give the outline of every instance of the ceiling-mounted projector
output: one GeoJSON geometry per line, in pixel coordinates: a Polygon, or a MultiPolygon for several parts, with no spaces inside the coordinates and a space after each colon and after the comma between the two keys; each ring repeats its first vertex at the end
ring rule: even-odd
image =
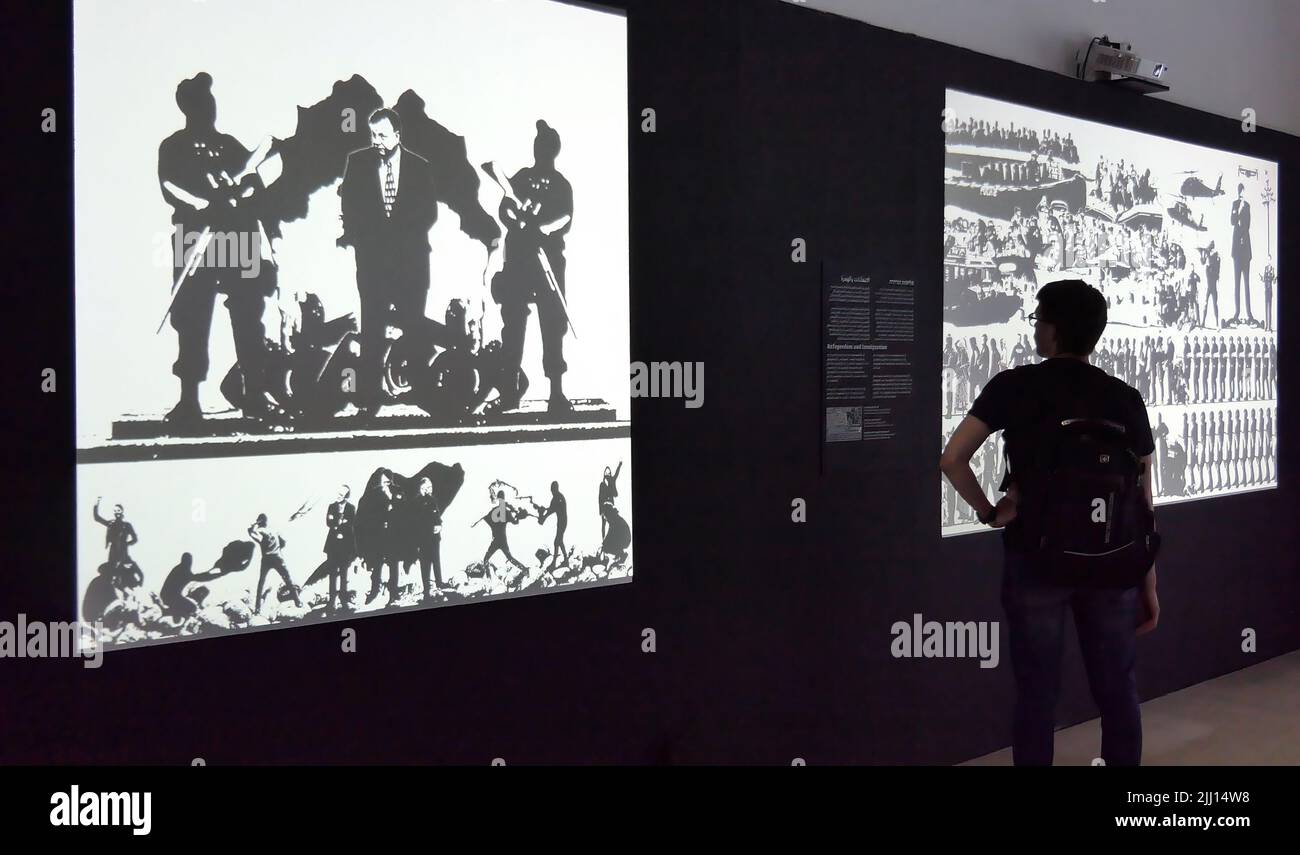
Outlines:
{"type": "Polygon", "coordinates": [[[1092,82],[1103,82],[1142,93],[1163,92],[1169,90],[1169,86],[1162,81],[1168,74],[1168,65],[1143,58],[1133,53],[1131,45],[1111,42],[1105,34],[1093,39],[1086,48],[1079,50],[1076,59],[1076,76],[1080,79],[1092,82]]]}

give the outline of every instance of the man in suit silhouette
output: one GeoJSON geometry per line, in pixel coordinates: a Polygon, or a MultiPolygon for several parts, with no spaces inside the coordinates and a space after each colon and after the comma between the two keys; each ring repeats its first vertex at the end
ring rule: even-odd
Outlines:
{"type": "Polygon", "coordinates": [[[424,599],[430,599],[430,569],[432,569],[437,592],[445,590],[440,559],[440,548],[442,524],[442,509],[434,493],[432,481],[428,476],[420,478],[417,494],[411,499],[415,528],[416,552],[420,564],[424,599]]]}
{"type": "Polygon", "coordinates": [[[361,359],[356,401],[364,413],[371,413],[384,403],[382,377],[390,318],[412,345],[408,352],[414,359],[433,349],[434,325],[424,314],[430,283],[430,255],[429,232],[436,220],[437,210],[432,168],[426,159],[401,145],[401,120],[395,111],[383,107],[368,117],[372,146],[350,153],[339,192],[344,233],[337,243],[354,248],[360,299],[361,359]]]}
{"type": "Polygon", "coordinates": [[[1254,320],[1250,304],[1250,264],[1252,257],[1252,251],[1249,232],[1251,222],[1250,205],[1244,198],[1244,184],[1238,184],[1238,198],[1234,201],[1231,213],[1231,224],[1233,228],[1233,237],[1232,254],[1234,266],[1234,280],[1235,310],[1233,322],[1239,321],[1242,304],[1242,289],[1245,294],[1245,306],[1248,318],[1253,324],[1254,320]]]}
{"type": "Polygon", "coordinates": [[[340,608],[346,610],[349,606],[348,573],[358,554],[355,533],[356,508],[350,501],[350,488],[344,485],[340,490],[335,502],[328,507],[326,517],[328,532],[323,548],[329,568],[329,598],[326,611],[334,612],[336,597],[340,608]]]}

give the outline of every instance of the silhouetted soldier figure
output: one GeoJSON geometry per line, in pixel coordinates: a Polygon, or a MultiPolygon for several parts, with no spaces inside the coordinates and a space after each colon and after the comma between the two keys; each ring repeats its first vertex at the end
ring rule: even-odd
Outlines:
{"type": "Polygon", "coordinates": [[[1218,356],[1220,387],[1219,400],[1225,402],[1230,400],[1230,383],[1231,361],[1229,355],[1229,349],[1230,339],[1223,335],[1219,336],[1218,356]]]}
{"type": "Polygon", "coordinates": [[[285,544],[284,538],[268,528],[268,520],[266,514],[259,514],[255,522],[248,530],[248,535],[261,549],[261,559],[258,584],[256,589],[254,613],[259,613],[263,595],[264,584],[269,573],[273,570],[278,574],[292,595],[295,605],[301,607],[301,602],[296,588],[293,584],[281,552],[285,544]]]}
{"type": "Polygon", "coordinates": [[[502,352],[507,374],[501,399],[502,409],[518,408],[528,384],[521,368],[530,305],[536,303],[542,342],[544,375],[550,380],[549,411],[556,414],[573,410],[563,391],[563,375],[567,369],[563,354],[563,339],[569,325],[561,298],[565,293],[565,239],[573,220],[573,196],[570,184],[554,165],[561,148],[560,135],[543,121],[538,121],[534,147],[535,165],[520,170],[508,180],[519,205],[507,196],[502,202],[499,215],[506,228],[503,269],[493,278],[491,294],[500,307],[503,322],[502,352]],[[554,276],[553,283],[547,275],[543,258],[554,276]]]}
{"type": "Polygon", "coordinates": [[[1250,284],[1249,279],[1252,251],[1249,232],[1251,223],[1250,205],[1244,198],[1244,184],[1239,183],[1237,199],[1234,200],[1230,218],[1233,229],[1233,246],[1235,311],[1232,323],[1239,321],[1242,304],[1242,292],[1244,288],[1246,313],[1249,320],[1255,322],[1250,303],[1250,284]]]}
{"type": "Polygon", "coordinates": [[[1267,357],[1268,375],[1267,394],[1270,399],[1276,399],[1277,367],[1277,353],[1276,340],[1270,340],[1268,347],[1268,352],[1267,357]]]}
{"type": "Polygon", "coordinates": [[[1234,489],[1240,486],[1240,424],[1237,411],[1232,411],[1227,414],[1227,437],[1228,441],[1227,456],[1229,486],[1234,489]]]}
{"type": "Polygon", "coordinates": [[[329,575],[329,598],[326,611],[333,612],[337,595],[339,608],[346,610],[349,606],[348,577],[349,571],[358,554],[355,530],[356,508],[350,501],[350,487],[343,485],[334,503],[326,509],[326,522],[328,531],[323,548],[329,575]]]}
{"type": "Polygon", "coordinates": [[[518,510],[506,503],[504,490],[497,493],[498,504],[481,519],[488,524],[493,536],[482,561],[486,565],[497,550],[502,552],[507,560],[523,571],[527,567],[514,558],[509,548],[507,536],[508,525],[519,523],[522,516],[518,510]]]}
{"type": "Polygon", "coordinates": [[[1163,495],[1165,489],[1168,441],[1169,427],[1164,423],[1162,415],[1158,415],[1158,424],[1152,432],[1153,437],[1156,441],[1158,449],[1153,470],[1153,490],[1156,495],[1163,495]]]}
{"type": "Polygon", "coordinates": [[[1265,445],[1266,480],[1273,481],[1276,477],[1274,450],[1274,425],[1272,408],[1264,412],[1264,428],[1263,432],[1265,445]]]}
{"type": "Polygon", "coordinates": [[[956,346],[957,401],[957,412],[964,413],[968,404],[968,394],[970,386],[970,370],[971,360],[963,340],[958,339],[956,346]]]}
{"type": "Polygon", "coordinates": [[[1173,403],[1176,395],[1175,390],[1178,384],[1176,378],[1181,375],[1181,366],[1175,367],[1177,355],[1175,343],[1172,334],[1167,342],[1164,357],[1163,371],[1165,378],[1166,396],[1165,403],[1173,403]]]}
{"type": "Polygon", "coordinates": [[[1232,338],[1230,348],[1231,370],[1233,377],[1233,390],[1230,400],[1237,401],[1245,400],[1247,396],[1245,382],[1245,368],[1244,349],[1245,343],[1241,336],[1232,338]]]}
{"type": "Polygon", "coordinates": [[[1207,340],[1204,351],[1204,358],[1206,362],[1206,369],[1208,376],[1208,391],[1206,401],[1211,402],[1217,402],[1219,398],[1219,367],[1217,337],[1210,336],[1207,340]]]}
{"type": "Polygon", "coordinates": [[[1231,470],[1230,465],[1232,441],[1231,426],[1223,412],[1219,411],[1217,420],[1218,424],[1214,426],[1214,449],[1217,453],[1214,457],[1214,462],[1218,471],[1218,485],[1222,487],[1231,487],[1231,470]]]}
{"type": "Polygon", "coordinates": [[[1189,393],[1189,403],[1199,403],[1203,397],[1201,360],[1201,345],[1199,336],[1189,336],[1185,343],[1184,357],[1191,365],[1189,393]]]}
{"type": "Polygon", "coordinates": [[[562,554],[567,565],[570,556],[564,542],[564,537],[567,527],[567,500],[559,489],[558,481],[553,481],[550,486],[552,498],[550,505],[544,509],[539,507],[537,516],[539,525],[544,524],[547,518],[553,515],[556,519],[556,527],[553,545],[552,561],[549,570],[554,571],[562,554]]]}
{"type": "Polygon", "coordinates": [[[1203,352],[1204,367],[1208,382],[1206,402],[1218,402],[1219,394],[1218,388],[1219,380],[1217,348],[1218,336],[1206,336],[1203,352]]]}
{"type": "Polygon", "coordinates": [[[1254,394],[1256,400],[1265,398],[1265,347],[1262,339],[1255,339],[1252,350],[1252,366],[1254,394]]]}
{"type": "Polygon", "coordinates": [[[1261,481],[1260,472],[1260,451],[1259,424],[1256,410],[1252,409],[1248,414],[1249,422],[1248,430],[1249,440],[1249,481],[1252,485],[1257,484],[1261,481]]]}
{"type": "Polygon", "coordinates": [[[383,366],[387,348],[386,332],[392,310],[415,359],[432,353],[435,326],[424,313],[430,284],[430,253],[429,232],[438,217],[432,168],[426,159],[401,145],[402,124],[396,112],[382,107],[368,117],[372,146],[349,154],[339,191],[344,232],[337,244],[354,247],[360,304],[361,366],[357,380],[357,400],[363,412],[372,413],[383,403],[383,366]]]}
{"type": "Polygon", "coordinates": [[[211,90],[212,78],[205,72],[178,84],[175,100],[186,118],[186,126],[161,142],[158,157],[158,175],[163,197],[173,208],[172,222],[182,238],[180,247],[173,241],[173,283],[194,256],[194,269],[177,287],[169,318],[177,334],[178,354],[172,370],[181,383],[180,399],[165,419],[182,427],[202,421],[198,386],[208,375],[210,330],[217,294],[225,294],[237,358],[244,381],[244,414],[258,418],[272,413],[275,408],[265,395],[264,380],[267,351],[262,320],[267,298],[276,291],[273,263],[259,258],[256,277],[241,267],[241,256],[261,252],[262,231],[251,199],[262,186],[255,172],[241,177],[252,154],[238,140],[215,129],[216,105],[211,90]],[[206,228],[213,237],[205,253],[200,236],[206,228]],[[225,254],[224,265],[207,264],[225,254]]]}
{"type": "Polygon", "coordinates": [[[603,477],[598,489],[598,511],[600,515],[602,527],[601,532],[602,538],[607,534],[607,523],[606,514],[607,508],[612,508],[618,493],[616,482],[621,470],[622,462],[620,461],[616,469],[611,472],[609,466],[605,467],[603,477]]]}
{"type": "Polygon", "coordinates": [[[987,333],[986,333],[977,349],[974,345],[974,339],[972,339],[973,350],[977,355],[975,362],[975,382],[972,394],[977,396],[979,391],[983,389],[990,376],[991,355],[987,333]]]}
{"type": "Polygon", "coordinates": [[[433,491],[433,484],[427,476],[419,481],[417,495],[410,500],[414,506],[414,516],[416,544],[416,552],[420,563],[423,588],[423,594],[426,599],[430,596],[430,569],[432,568],[436,589],[440,591],[445,588],[441,573],[440,554],[440,547],[442,520],[442,510],[433,491]]]}
{"type": "Polygon", "coordinates": [[[956,357],[951,334],[946,337],[945,345],[942,355],[942,362],[944,374],[945,416],[952,416],[953,412],[956,365],[956,357]]]}
{"type": "Polygon", "coordinates": [[[1208,490],[1208,468],[1209,456],[1211,451],[1204,413],[1193,415],[1193,428],[1198,444],[1197,467],[1198,477],[1197,492],[1202,493],[1208,490]]]}
{"type": "Polygon", "coordinates": [[[996,488],[997,482],[993,479],[997,465],[997,440],[996,436],[991,436],[984,445],[984,451],[982,471],[982,483],[988,493],[996,488]]]}
{"type": "Polygon", "coordinates": [[[1225,340],[1224,347],[1222,352],[1225,366],[1225,376],[1226,400],[1231,401],[1236,400],[1238,391],[1237,384],[1237,367],[1236,338],[1229,337],[1225,340]]]}

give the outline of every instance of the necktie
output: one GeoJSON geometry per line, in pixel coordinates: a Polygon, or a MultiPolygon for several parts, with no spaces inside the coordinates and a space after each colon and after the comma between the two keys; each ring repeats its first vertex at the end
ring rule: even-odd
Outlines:
{"type": "Polygon", "coordinates": [[[392,166],[391,157],[385,160],[386,173],[383,198],[386,217],[391,217],[392,210],[395,200],[397,190],[392,166]]]}

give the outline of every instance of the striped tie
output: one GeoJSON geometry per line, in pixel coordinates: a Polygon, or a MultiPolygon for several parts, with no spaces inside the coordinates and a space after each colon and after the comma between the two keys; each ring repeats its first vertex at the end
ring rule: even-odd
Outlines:
{"type": "Polygon", "coordinates": [[[391,218],[391,215],[397,192],[390,154],[390,157],[385,160],[386,171],[383,198],[386,217],[391,218]]]}

